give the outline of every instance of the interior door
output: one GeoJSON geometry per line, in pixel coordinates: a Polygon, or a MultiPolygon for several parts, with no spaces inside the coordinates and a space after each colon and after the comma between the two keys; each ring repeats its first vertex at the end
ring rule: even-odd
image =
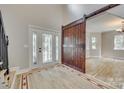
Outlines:
{"type": "Polygon", "coordinates": [[[67,65],[71,67],[76,69],[85,73],[85,20],[78,20],[78,21],[63,27],[62,30],[62,63],[67,65]]]}

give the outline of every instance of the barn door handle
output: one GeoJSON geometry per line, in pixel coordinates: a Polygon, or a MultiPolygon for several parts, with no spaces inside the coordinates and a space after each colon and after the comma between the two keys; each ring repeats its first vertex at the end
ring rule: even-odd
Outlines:
{"type": "Polygon", "coordinates": [[[81,49],[82,47],[84,51],[85,49],[85,44],[81,44],[81,49]]]}

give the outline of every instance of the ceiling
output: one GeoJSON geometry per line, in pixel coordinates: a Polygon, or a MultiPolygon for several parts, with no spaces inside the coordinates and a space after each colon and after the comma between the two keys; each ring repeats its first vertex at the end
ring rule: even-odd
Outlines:
{"type": "Polygon", "coordinates": [[[118,6],[107,11],[107,12],[111,13],[116,16],[123,18],[124,18],[124,5],[120,5],[118,6]]]}
{"type": "Polygon", "coordinates": [[[124,16],[124,12],[123,8],[124,10],[124,5],[120,5],[116,7],[109,10],[105,12],[95,16],[89,19],[88,18],[87,24],[87,28],[86,28],[88,32],[102,32],[115,30],[121,27],[121,23],[124,19],[123,20],[124,16]]]}

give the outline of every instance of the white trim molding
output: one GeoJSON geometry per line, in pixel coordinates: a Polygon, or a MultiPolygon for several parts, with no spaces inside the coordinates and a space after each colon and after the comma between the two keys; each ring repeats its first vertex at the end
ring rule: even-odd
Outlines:
{"type": "Polygon", "coordinates": [[[29,25],[28,28],[31,29],[40,30],[51,31],[60,33],[61,31],[60,32],[61,29],[49,28],[47,28],[39,26],[33,25],[29,25]]]}
{"type": "MultiPolygon", "coordinates": [[[[60,29],[48,28],[38,26],[34,25],[30,25],[28,26],[29,36],[29,46],[28,44],[29,48],[29,67],[30,69],[39,67],[41,65],[34,65],[37,67],[32,66],[32,33],[34,32],[38,33],[38,35],[41,33],[50,33],[56,35],[60,36],[59,37],[59,42],[60,44],[58,45],[61,45],[60,41],[61,43],[61,33],[60,29]]],[[[61,47],[59,47],[59,53],[60,57],[59,55],[59,61],[62,61],[60,60],[61,58],[61,47]]],[[[37,42],[38,44],[38,41],[37,42]]]]}

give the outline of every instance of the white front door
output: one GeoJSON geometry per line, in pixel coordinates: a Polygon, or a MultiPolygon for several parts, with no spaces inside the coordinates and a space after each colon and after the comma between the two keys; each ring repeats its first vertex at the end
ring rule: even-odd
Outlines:
{"type": "Polygon", "coordinates": [[[45,33],[41,33],[39,37],[39,62],[44,63],[54,62],[53,61],[52,53],[52,49],[53,45],[52,47],[53,39],[52,41],[53,37],[52,39],[52,34],[45,33]]]}
{"type": "Polygon", "coordinates": [[[33,65],[31,66],[36,67],[40,67],[45,64],[47,63],[51,63],[58,62],[59,60],[59,35],[58,33],[43,31],[37,32],[33,31],[32,38],[33,38],[32,41],[32,56],[33,54],[32,59],[32,61],[33,65]]]}

